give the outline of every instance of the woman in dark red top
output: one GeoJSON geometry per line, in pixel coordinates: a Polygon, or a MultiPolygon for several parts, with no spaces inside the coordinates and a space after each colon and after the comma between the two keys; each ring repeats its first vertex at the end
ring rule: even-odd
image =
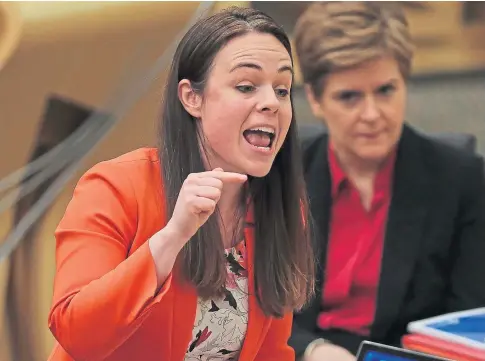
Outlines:
{"type": "Polygon", "coordinates": [[[365,339],[398,345],[408,322],[443,313],[485,305],[485,288],[482,283],[485,270],[485,194],[483,162],[476,156],[420,135],[404,122],[406,98],[406,82],[411,70],[413,47],[404,13],[395,3],[353,2],[318,2],[309,7],[297,22],[295,42],[309,102],[315,116],[323,120],[328,129],[328,134],[321,134],[306,141],[304,163],[317,244],[320,248],[320,265],[317,297],[305,311],[295,316],[291,344],[306,361],[320,360],[343,361],[352,360],[361,341],[365,339]]]}

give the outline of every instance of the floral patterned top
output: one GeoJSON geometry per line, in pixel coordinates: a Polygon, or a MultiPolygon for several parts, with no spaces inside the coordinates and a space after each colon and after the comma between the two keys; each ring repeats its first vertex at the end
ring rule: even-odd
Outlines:
{"type": "Polygon", "coordinates": [[[245,241],[239,243],[234,247],[225,250],[227,263],[228,277],[226,284],[226,295],[224,299],[215,299],[204,301],[199,299],[193,331],[191,340],[188,347],[184,361],[210,361],[214,360],[221,361],[237,360],[246,334],[248,318],[248,299],[246,253],[245,241]]]}

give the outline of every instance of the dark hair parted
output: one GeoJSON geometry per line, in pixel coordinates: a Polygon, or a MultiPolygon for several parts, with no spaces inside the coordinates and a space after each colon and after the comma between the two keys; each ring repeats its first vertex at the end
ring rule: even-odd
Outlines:
{"type": "MultiPolygon", "coordinates": [[[[301,308],[313,293],[314,285],[314,263],[309,231],[305,224],[308,214],[308,207],[301,166],[301,158],[294,113],[289,131],[268,175],[262,178],[249,177],[246,202],[250,199],[253,205],[255,225],[254,279],[257,299],[265,315],[281,316],[286,312],[301,308]]],[[[197,121],[185,110],[178,97],[178,82],[183,79],[189,80],[194,90],[202,94],[215,57],[226,44],[233,39],[251,32],[270,34],[280,41],[291,56],[291,45],[284,31],[272,18],[261,12],[250,8],[232,7],[199,20],[185,35],[179,44],[173,59],[164,94],[161,120],[159,156],[161,161],[164,192],[167,200],[167,215],[171,217],[183,182],[190,173],[205,171],[199,144],[203,144],[203,135],[197,121]]],[[[197,289],[199,296],[206,298],[223,294],[227,272],[217,210],[185,246],[179,255],[184,275],[197,289]]],[[[245,211],[245,202],[241,202],[241,210],[245,211]]]]}

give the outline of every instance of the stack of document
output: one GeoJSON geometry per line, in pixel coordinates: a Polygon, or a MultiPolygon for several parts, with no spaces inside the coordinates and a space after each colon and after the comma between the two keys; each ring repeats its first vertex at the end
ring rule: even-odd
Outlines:
{"type": "Polygon", "coordinates": [[[412,322],[408,325],[408,330],[409,334],[404,336],[402,340],[403,347],[409,349],[443,357],[458,361],[485,361],[485,308],[478,308],[478,309],[456,312],[418,321],[412,322]]]}

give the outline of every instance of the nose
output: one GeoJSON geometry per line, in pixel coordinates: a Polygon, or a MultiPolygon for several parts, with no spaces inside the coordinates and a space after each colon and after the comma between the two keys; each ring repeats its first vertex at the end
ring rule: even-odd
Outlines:
{"type": "Polygon", "coordinates": [[[361,116],[362,120],[370,122],[374,121],[378,119],[380,114],[378,106],[374,97],[366,97],[365,101],[363,103],[363,108],[361,114],[361,116]]]}
{"type": "Polygon", "coordinates": [[[260,88],[261,94],[261,98],[258,107],[259,111],[269,112],[276,113],[280,107],[280,103],[274,89],[270,86],[262,88],[260,88]]]}

